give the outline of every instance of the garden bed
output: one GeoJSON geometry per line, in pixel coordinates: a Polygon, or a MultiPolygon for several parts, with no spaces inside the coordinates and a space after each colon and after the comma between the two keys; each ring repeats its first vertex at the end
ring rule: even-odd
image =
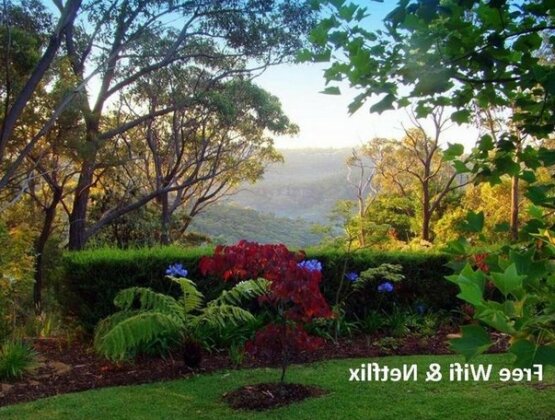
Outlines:
{"type": "MultiPolygon", "coordinates": [[[[0,391],[0,406],[39,399],[48,396],[104,387],[146,383],[179,378],[234,367],[226,353],[222,352],[205,353],[200,368],[192,369],[186,366],[178,356],[162,358],[140,357],[133,363],[111,363],[96,355],[89,346],[78,342],[69,343],[60,339],[39,339],[34,342],[34,346],[39,355],[39,365],[33,372],[16,382],[2,384],[0,391]]],[[[377,336],[362,336],[339,340],[338,344],[328,341],[320,350],[299,356],[294,362],[301,363],[338,358],[370,357],[391,355],[450,354],[446,335],[455,331],[445,329],[438,331],[437,336],[427,337],[412,335],[396,339],[377,336]]],[[[504,351],[507,343],[503,337],[496,335],[493,341],[497,343],[491,350],[495,352],[504,351]]],[[[262,365],[256,361],[247,359],[240,367],[256,367],[262,365]]]]}

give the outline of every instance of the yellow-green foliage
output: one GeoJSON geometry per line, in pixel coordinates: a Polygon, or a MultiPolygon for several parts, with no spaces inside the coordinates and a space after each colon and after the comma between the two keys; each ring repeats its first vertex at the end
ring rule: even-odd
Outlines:
{"type": "Polygon", "coordinates": [[[12,333],[20,316],[29,311],[29,305],[31,305],[31,295],[33,280],[34,265],[33,246],[33,236],[31,228],[26,224],[18,224],[17,227],[10,228],[0,220],[0,340],[12,333]]]}

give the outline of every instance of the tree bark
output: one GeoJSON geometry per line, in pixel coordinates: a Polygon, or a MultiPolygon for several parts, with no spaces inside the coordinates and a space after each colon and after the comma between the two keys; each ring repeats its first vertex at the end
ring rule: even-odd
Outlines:
{"type": "Polygon", "coordinates": [[[431,219],[430,202],[430,198],[429,187],[428,182],[423,182],[423,198],[422,202],[423,206],[422,217],[422,224],[421,239],[425,241],[431,242],[430,237],[430,225],[431,219]]]}
{"type": "Polygon", "coordinates": [[[86,227],[87,213],[91,186],[93,179],[95,166],[92,160],[87,160],[82,164],[77,187],[75,194],[72,212],[69,217],[69,239],[68,248],[71,250],[82,250],[86,243],[86,227]]]}
{"type": "Polygon", "coordinates": [[[163,245],[169,245],[171,242],[170,234],[171,214],[169,204],[169,196],[168,198],[169,193],[165,192],[160,196],[162,208],[161,215],[161,228],[160,243],[163,245]]]}
{"type": "Polygon", "coordinates": [[[56,214],[56,209],[62,198],[63,189],[57,188],[53,190],[54,195],[51,203],[45,210],[45,215],[41,232],[35,243],[34,249],[36,256],[33,292],[33,301],[36,315],[40,315],[42,311],[42,292],[44,281],[44,251],[52,230],[56,214]]]}

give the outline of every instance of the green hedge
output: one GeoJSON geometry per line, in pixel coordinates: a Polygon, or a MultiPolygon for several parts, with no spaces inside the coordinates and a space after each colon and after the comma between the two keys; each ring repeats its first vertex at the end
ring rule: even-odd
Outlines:
{"type": "MultiPolygon", "coordinates": [[[[204,255],[208,255],[212,252],[211,248],[158,247],[133,250],[104,249],[66,253],[63,259],[64,277],[63,282],[62,301],[67,313],[73,316],[87,329],[92,329],[100,319],[114,312],[113,298],[119,290],[132,286],[145,286],[161,292],[177,294],[179,289],[164,277],[165,270],[170,264],[180,262],[189,270],[189,277],[197,282],[199,288],[209,300],[216,297],[226,285],[222,281],[212,278],[203,278],[197,271],[199,259],[204,255]]],[[[392,253],[358,252],[349,256],[348,270],[357,272],[386,263],[402,265],[406,279],[396,286],[395,294],[390,296],[400,305],[405,307],[423,304],[432,309],[451,309],[457,305],[457,288],[443,278],[451,272],[445,266],[448,260],[445,255],[425,253],[392,253]]],[[[329,302],[333,303],[345,261],[346,255],[336,251],[312,249],[307,251],[307,257],[320,260],[324,266],[322,290],[329,302]]],[[[375,285],[370,285],[368,289],[352,297],[349,302],[349,313],[362,314],[373,308],[382,296],[378,296],[375,285]]]]}
{"type": "MultiPolygon", "coordinates": [[[[364,290],[351,296],[347,303],[347,312],[361,316],[376,308],[378,304],[383,306],[384,302],[394,303],[402,307],[415,309],[417,305],[422,305],[429,310],[452,310],[461,303],[456,296],[458,292],[457,286],[445,280],[445,276],[451,274],[452,270],[445,266],[450,261],[446,254],[423,252],[389,252],[357,251],[348,256],[347,270],[358,273],[372,267],[376,267],[385,263],[402,265],[405,279],[395,285],[395,292],[386,296],[377,292],[377,286],[382,280],[378,279],[364,290]]],[[[323,278],[322,291],[328,302],[333,303],[345,264],[346,254],[335,250],[321,250],[316,249],[307,251],[307,257],[321,260],[323,267],[323,278]]]]}

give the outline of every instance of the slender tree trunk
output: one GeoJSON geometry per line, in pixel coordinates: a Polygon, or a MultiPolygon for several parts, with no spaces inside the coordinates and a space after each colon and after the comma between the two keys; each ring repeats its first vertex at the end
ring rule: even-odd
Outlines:
{"type": "Polygon", "coordinates": [[[86,243],[86,226],[87,214],[90,192],[94,174],[94,164],[91,160],[87,160],[82,165],[77,187],[75,194],[72,212],[69,217],[69,241],[68,246],[70,250],[79,250],[83,249],[86,243]]]}
{"type": "Polygon", "coordinates": [[[165,192],[160,196],[162,208],[161,215],[161,228],[160,243],[163,245],[169,245],[171,242],[170,233],[171,215],[169,205],[169,196],[168,198],[169,193],[165,192]]]}
{"type": "Polygon", "coordinates": [[[62,198],[62,189],[55,189],[53,198],[51,204],[45,209],[45,215],[41,232],[35,243],[34,250],[36,255],[35,266],[35,271],[34,278],[35,282],[33,288],[33,300],[36,314],[40,315],[42,311],[42,292],[44,281],[44,251],[52,230],[56,214],[56,209],[62,198]]]}
{"type": "Polygon", "coordinates": [[[358,199],[359,209],[359,217],[360,221],[359,234],[359,239],[360,247],[365,247],[365,239],[364,218],[364,201],[363,199],[360,195],[358,199]]]}
{"type": "Polygon", "coordinates": [[[430,239],[430,224],[431,220],[430,201],[429,187],[427,181],[423,185],[423,198],[422,202],[423,206],[422,215],[422,224],[421,239],[425,241],[431,242],[430,239]]]}
{"type": "Polygon", "coordinates": [[[511,241],[515,242],[518,240],[519,218],[519,178],[515,176],[512,177],[511,190],[511,207],[510,230],[510,235],[511,241]]]}

